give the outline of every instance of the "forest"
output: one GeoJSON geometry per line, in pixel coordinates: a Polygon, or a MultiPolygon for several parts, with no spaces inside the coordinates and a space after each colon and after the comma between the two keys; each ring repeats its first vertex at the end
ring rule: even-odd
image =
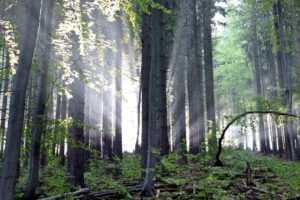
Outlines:
{"type": "Polygon", "coordinates": [[[300,200],[300,0],[0,0],[0,200],[76,200],[113,199],[210,200],[300,200]]]}

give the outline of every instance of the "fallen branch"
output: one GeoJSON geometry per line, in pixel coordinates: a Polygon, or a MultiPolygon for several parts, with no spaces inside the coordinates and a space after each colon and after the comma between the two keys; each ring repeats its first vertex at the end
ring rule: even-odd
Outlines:
{"type": "Polygon", "coordinates": [[[101,191],[90,193],[89,196],[94,197],[100,197],[111,196],[119,194],[119,192],[115,190],[108,190],[104,191],[101,191]]]}
{"type": "Polygon", "coordinates": [[[215,166],[223,166],[223,162],[221,161],[220,157],[222,150],[222,143],[225,137],[226,130],[227,131],[230,127],[230,126],[240,119],[248,115],[255,114],[273,114],[279,116],[293,117],[294,118],[300,119],[300,116],[292,114],[280,112],[274,111],[268,110],[270,111],[249,111],[241,114],[237,116],[227,124],[225,128],[223,130],[221,136],[218,141],[218,151],[216,155],[216,159],[215,166]]]}
{"type": "MultiPolygon", "coordinates": [[[[82,197],[86,196],[91,197],[104,197],[118,195],[122,194],[119,192],[121,191],[113,190],[106,190],[91,192],[90,194],[89,189],[90,188],[86,188],[73,192],[67,193],[60,195],[55,196],[47,198],[39,199],[42,200],[57,200],[62,199],[66,197],[82,197]]],[[[155,190],[160,190],[161,192],[170,191],[175,191],[177,190],[179,186],[172,184],[167,185],[161,184],[155,184],[154,187],[155,190]]],[[[139,184],[139,185],[134,186],[127,188],[128,192],[132,194],[133,193],[138,193],[142,191],[143,186],[139,184]]]]}
{"type": "Polygon", "coordinates": [[[89,190],[89,188],[85,188],[78,190],[74,192],[67,193],[60,195],[55,196],[47,198],[39,199],[42,200],[56,200],[61,199],[67,197],[74,197],[79,196],[84,194],[88,194],[89,190]]]}

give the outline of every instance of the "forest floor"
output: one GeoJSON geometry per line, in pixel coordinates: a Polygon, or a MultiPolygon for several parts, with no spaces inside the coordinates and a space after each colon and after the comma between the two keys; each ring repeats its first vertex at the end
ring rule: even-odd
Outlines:
{"type": "MultiPolygon", "coordinates": [[[[156,197],[152,199],[165,199],[169,200],[176,199],[195,199],[238,200],[269,200],[281,199],[296,200],[300,200],[300,162],[290,162],[271,156],[264,156],[245,151],[229,150],[224,152],[223,159],[225,162],[225,167],[211,167],[205,164],[203,160],[199,163],[190,165],[186,167],[186,171],[183,171],[179,174],[160,179],[165,184],[170,184],[170,187],[164,186],[158,186],[156,190],[156,197]]],[[[138,196],[134,199],[140,199],[138,196]]]]}
{"type": "MultiPolygon", "coordinates": [[[[177,165],[178,155],[173,153],[161,159],[159,165],[155,171],[155,197],[149,199],[176,200],[174,199],[191,200],[196,199],[221,200],[275,200],[279,199],[296,200],[300,200],[300,162],[291,162],[280,159],[273,156],[265,156],[251,152],[226,149],[221,157],[225,164],[225,167],[212,167],[209,156],[194,157],[190,155],[187,156],[189,160],[197,160],[196,164],[182,165],[177,165]]],[[[91,160],[89,171],[85,173],[86,189],[80,189],[78,193],[70,192],[70,188],[68,184],[66,173],[62,171],[58,171],[55,162],[42,172],[40,186],[38,190],[41,199],[49,196],[51,200],[58,199],[141,199],[140,194],[142,186],[140,183],[141,177],[140,160],[140,156],[125,156],[122,161],[119,160],[118,168],[122,168],[122,177],[117,178],[113,175],[109,175],[108,171],[113,172],[116,168],[116,163],[105,163],[99,159],[91,160]]],[[[22,179],[19,184],[19,188],[25,188],[22,179]]],[[[21,189],[19,195],[21,196],[21,189]]]]}

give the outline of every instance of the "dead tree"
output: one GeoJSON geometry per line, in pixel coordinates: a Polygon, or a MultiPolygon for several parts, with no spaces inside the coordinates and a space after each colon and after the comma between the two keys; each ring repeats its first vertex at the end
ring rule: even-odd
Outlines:
{"type": "Polygon", "coordinates": [[[230,128],[231,125],[235,123],[235,122],[248,115],[255,114],[273,114],[277,116],[283,116],[295,118],[300,119],[300,116],[288,113],[279,112],[270,110],[266,110],[268,111],[251,111],[245,112],[237,116],[230,121],[223,130],[221,136],[218,141],[218,150],[216,155],[216,159],[215,166],[222,166],[224,165],[220,158],[221,153],[223,148],[222,147],[222,141],[224,140],[226,131],[230,128]]]}

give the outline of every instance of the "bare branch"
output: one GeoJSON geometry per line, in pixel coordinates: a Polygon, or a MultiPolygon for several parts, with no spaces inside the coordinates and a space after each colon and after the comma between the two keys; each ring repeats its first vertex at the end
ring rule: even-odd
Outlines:
{"type": "Polygon", "coordinates": [[[222,141],[224,140],[226,131],[230,128],[230,126],[240,119],[248,115],[257,114],[273,114],[279,116],[283,116],[290,117],[298,119],[300,119],[300,116],[293,114],[280,112],[276,111],[268,110],[266,111],[249,111],[241,114],[232,119],[226,126],[222,131],[221,137],[219,138],[218,143],[218,151],[216,155],[216,159],[215,166],[223,166],[223,164],[221,160],[220,161],[220,157],[222,150],[222,141]]]}

